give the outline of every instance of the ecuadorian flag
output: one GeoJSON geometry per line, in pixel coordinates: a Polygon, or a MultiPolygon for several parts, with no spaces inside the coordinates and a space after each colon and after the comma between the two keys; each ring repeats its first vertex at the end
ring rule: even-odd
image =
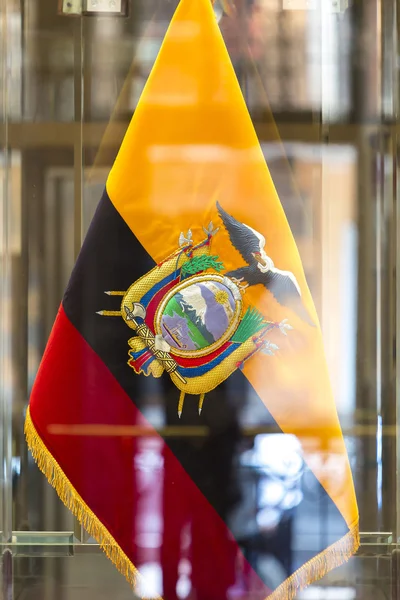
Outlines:
{"type": "MultiPolygon", "coordinates": [[[[188,597],[204,600],[232,598],[286,600],[349,558],[358,548],[358,515],[351,472],[330,386],[318,320],[304,275],[299,255],[255,133],[209,0],[181,0],[114,164],[63,299],[32,392],[25,428],[28,444],[37,463],[62,498],[140,595],[159,595],[167,600],[188,597]],[[259,483],[266,471],[258,464],[258,484],[245,483],[246,459],[260,444],[256,433],[247,436],[240,425],[245,411],[258,432],[273,425],[282,443],[276,457],[285,455],[285,445],[296,440],[299,454],[317,493],[307,501],[323,503],[336,524],[324,547],[306,548],[293,560],[290,532],[272,518],[266,501],[260,507],[259,483]],[[263,554],[278,556],[285,575],[278,582],[265,566],[263,554]],[[157,565],[162,577],[151,594],[146,592],[148,564],[157,565]]],[[[274,445],[263,445],[263,460],[271,462],[274,445]]]]}

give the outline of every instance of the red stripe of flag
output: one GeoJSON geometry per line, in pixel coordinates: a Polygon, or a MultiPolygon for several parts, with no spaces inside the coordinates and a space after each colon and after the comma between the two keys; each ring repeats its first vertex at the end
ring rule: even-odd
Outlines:
{"type": "Polygon", "coordinates": [[[31,418],[46,447],[62,467],[66,476],[91,509],[105,526],[137,568],[148,562],[160,564],[163,572],[165,600],[176,600],[176,587],[179,563],[185,550],[192,568],[190,576],[198,600],[224,600],[229,590],[238,585],[245,572],[251,584],[251,594],[246,593],[241,580],[242,591],[235,597],[256,600],[264,599],[270,592],[246,561],[228,528],[197,487],[159,435],[153,430],[154,436],[140,437],[107,434],[103,436],[55,434],[54,425],[69,427],[91,425],[124,426],[135,425],[145,427],[147,432],[152,428],[98,356],[71,323],[61,306],[37,378],[30,404],[31,418]],[[191,528],[189,549],[183,549],[184,530],[189,523],[191,528]],[[237,564],[242,564],[241,576],[236,572],[237,564]]]}

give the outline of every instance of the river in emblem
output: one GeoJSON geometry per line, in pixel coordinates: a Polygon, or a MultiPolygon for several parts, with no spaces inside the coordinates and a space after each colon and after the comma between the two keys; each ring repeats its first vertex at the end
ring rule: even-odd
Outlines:
{"type": "Polygon", "coordinates": [[[171,346],[183,351],[193,351],[203,349],[218,341],[226,332],[234,317],[235,311],[235,300],[230,289],[222,283],[212,280],[193,284],[177,292],[166,304],[161,320],[162,335],[171,346]]]}

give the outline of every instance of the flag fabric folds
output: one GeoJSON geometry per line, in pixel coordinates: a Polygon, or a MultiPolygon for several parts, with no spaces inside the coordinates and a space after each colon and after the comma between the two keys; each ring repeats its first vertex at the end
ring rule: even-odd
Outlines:
{"type": "Polygon", "coordinates": [[[184,597],[192,588],[198,600],[219,600],[230,597],[285,600],[348,559],[358,548],[358,515],[350,467],[330,387],[318,319],[305,279],[298,251],[267,167],[209,0],[181,0],[111,171],[63,299],[32,392],[25,427],[28,444],[36,461],[63,501],[101,545],[104,551],[142,596],[161,596],[167,600],[184,597]],[[275,429],[284,446],[296,440],[301,458],[317,492],[318,502],[324,502],[337,525],[326,546],[293,556],[288,530],[295,508],[288,512],[290,518],[271,525],[271,513],[263,505],[264,525],[257,515],[246,522],[244,507],[252,502],[253,486],[243,484],[243,451],[259,447],[259,434],[246,432],[241,425],[245,409],[253,415],[259,432],[275,429]],[[278,583],[263,568],[262,554],[272,554],[280,560],[285,574],[278,583]],[[256,537],[245,530],[250,521],[255,523],[256,537]],[[155,585],[154,567],[161,572],[161,584],[155,585]]]}

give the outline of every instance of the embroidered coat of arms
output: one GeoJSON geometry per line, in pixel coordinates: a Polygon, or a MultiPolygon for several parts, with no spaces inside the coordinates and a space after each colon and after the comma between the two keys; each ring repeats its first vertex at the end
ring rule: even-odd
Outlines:
{"type": "Polygon", "coordinates": [[[232,242],[248,265],[227,273],[219,256],[212,253],[212,240],[219,230],[210,222],[207,228],[203,227],[205,238],[194,244],[191,230],[179,236],[178,249],[131,285],[126,292],[106,292],[112,295],[123,295],[120,311],[98,311],[105,316],[120,314],[126,323],[136,334],[129,339],[128,364],[138,374],[159,377],[166,371],[180,392],[178,415],[182,414],[185,394],[199,395],[199,414],[202,409],[205,395],[225,380],[256,353],[274,354],[279,348],[277,344],[268,339],[268,334],[275,329],[285,336],[292,327],[286,319],[278,323],[267,319],[255,308],[245,303],[244,294],[249,285],[264,284],[282,304],[291,304],[305,321],[310,320],[301,302],[299,287],[293,273],[277,269],[264,250],[265,240],[259,233],[228,215],[217,202],[219,214],[232,242]]]}

